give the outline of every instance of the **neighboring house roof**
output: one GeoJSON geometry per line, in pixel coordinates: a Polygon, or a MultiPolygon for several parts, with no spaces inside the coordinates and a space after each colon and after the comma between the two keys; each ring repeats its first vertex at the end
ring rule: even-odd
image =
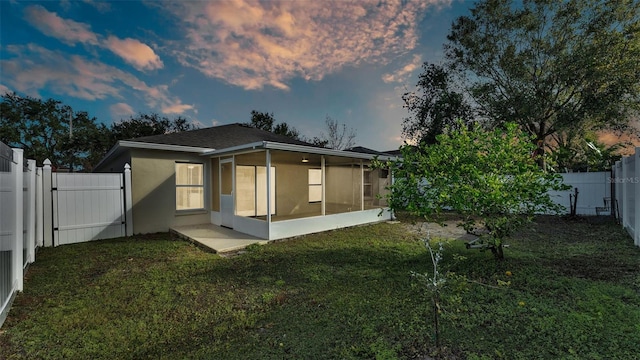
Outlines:
{"type": "Polygon", "coordinates": [[[400,149],[396,149],[394,150],[384,151],[384,153],[391,156],[395,156],[397,157],[402,155],[402,151],[400,149]]]}
{"type": "Polygon", "coordinates": [[[391,154],[388,152],[382,152],[378,151],[368,148],[360,146],[356,146],[345,150],[347,151],[373,155],[384,156],[388,156],[391,154]]]}

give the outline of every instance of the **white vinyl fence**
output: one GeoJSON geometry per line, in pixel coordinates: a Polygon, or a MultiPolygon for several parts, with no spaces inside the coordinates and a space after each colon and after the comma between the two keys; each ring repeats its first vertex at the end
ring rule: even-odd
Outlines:
{"type": "Polygon", "coordinates": [[[575,189],[578,189],[576,209],[576,215],[580,215],[591,216],[596,215],[596,207],[604,207],[604,198],[611,198],[611,172],[605,172],[571,173],[562,173],[563,181],[564,184],[571,186],[571,190],[561,191],[549,191],[551,198],[555,202],[565,207],[565,214],[570,214],[570,196],[575,195],[575,189]]]}
{"type": "MultiPolygon", "coordinates": [[[[75,173],[51,173],[50,163],[45,161],[44,172],[45,176],[51,176],[51,188],[53,219],[53,246],[83,242],[94,240],[122,237],[127,235],[126,207],[125,194],[125,178],[130,176],[130,168],[125,167],[124,177],[120,174],[101,173],[97,174],[75,173]]],[[[132,229],[130,220],[128,228],[132,229]]],[[[44,189],[45,193],[50,190],[44,189]]]]}
{"type": "Polygon", "coordinates": [[[42,246],[52,246],[132,235],[133,231],[131,204],[131,172],[129,164],[125,165],[124,174],[104,174],[52,173],[50,163],[47,159],[44,168],[36,168],[35,160],[24,160],[22,149],[11,149],[0,141],[0,327],[5,320],[15,294],[23,289],[23,278],[28,264],[34,262],[36,257],[36,248],[42,246]]]}
{"type": "Polygon", "coordinates": [[[616,198],[622,225],[632,237],[636,246],[640,246],[640,147],[637,147],[634,154],[623,158],[615,163],[614,174],[610,181],[614,183],[615,187],[615,198],[616,198]]]}
{"type": "Polygon", "coordinates": [[[25,162],[23,158],[23,151],[19,149],[11,149],[4,144],[0,142],[0,327],[6,317],[12,301],[17,291],[22,291],[24,271],[27,264],[35,260],[35,242],[32,237],[36,231],[29,228],[35,218],[28,212],[36,208],[30,205],[30,201],[36,198],[31,196],[29,189],[25,192],[25,186],[35,182],[35,162],[30,161],[25,162]],[[25,168],[25,163],[33,168],[25,168]],[[25,225],[25,212],[27,216],[25,225]]]}

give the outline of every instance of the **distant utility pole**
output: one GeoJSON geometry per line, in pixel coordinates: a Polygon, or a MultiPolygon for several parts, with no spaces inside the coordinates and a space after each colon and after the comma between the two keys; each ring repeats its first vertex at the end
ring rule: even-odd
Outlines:
{"type": "MultiPolygon", "coordinates": [[[[71,141],[73,137],[73,113],[71,110],[69,113],[69,140],[71,141]]],[[[69,172],[73,172],[73,154],[74,152],[73,147],[71,147],[71,155],[69,159],[69,172]]]]}

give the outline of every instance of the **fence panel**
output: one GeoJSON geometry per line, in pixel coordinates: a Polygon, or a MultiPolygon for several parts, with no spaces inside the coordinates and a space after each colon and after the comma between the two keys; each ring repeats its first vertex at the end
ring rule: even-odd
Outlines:
{"type": "Polygon", "coordinates": [[[15,278],[13,261],[15,248],[15,189],[15,177],[13,176],[12,169],[13,156],[12,151],[8,146],[0,142],[0,326],[9,311],[9,304],[14,293],[14,278],[15,278]]]}
{"type": "Polygon", "coordinates": [[[575,193],[573,189],[578,188],[578,197],[576,211],[576,215],[596,215],[596,207],[603,207],[605,197],[611,197],[611,193],[610,172],[591,172],[589,173],[562,173],[563,181],[564,184],[571,186],[571,189],[566,191],[550,191],[549,193],[554,202],[565,207],[565,214],[570,214],[570,195],[575,193]]]}
{"type": "Polygon", "coordinates": [[[54,246],[125,236],[125,218],[124,187],[122,174],[89,174],[67,173],[52,173],[54,246]]]}
{"type": "Polygon", "coordinates": [[[624,157],[615,163],[615,175],[614,179],[616,190],[616,198],[618,205],[619,216],[622,225],[632,237],[636,246],[640,246],[640,147],[636,147],[634,155],[624,157]]]}

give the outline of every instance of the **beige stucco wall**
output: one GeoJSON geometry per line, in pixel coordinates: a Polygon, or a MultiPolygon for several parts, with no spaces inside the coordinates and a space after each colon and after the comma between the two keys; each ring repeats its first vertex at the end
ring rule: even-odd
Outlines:
{"type": "Polygon", "coordinates": [[[165,232],[172,226],[210,223],[209,211],[210,207],[210,190],[206,185],[209,179],[205,178],[205,209],[201,211],[180,212],[176,211],[175,172],[175,162],[188,162],[201,163],[205,165],[204,173],[207,178],[210,173],[210,160],[194,154],[138,149],[131,150],[133,212],[134,234],[142,233],[165,232]]]}
{"type": "Polygon", "coordinates": [[[99,168],[94,169],[94,172],[105,173],[122,173],[124,170],[124,165],[128,162],[131,166],[131,160],[130,151],[126,150],[119,155],[113,158],[108,161],[101,164],[99,168]]]}

